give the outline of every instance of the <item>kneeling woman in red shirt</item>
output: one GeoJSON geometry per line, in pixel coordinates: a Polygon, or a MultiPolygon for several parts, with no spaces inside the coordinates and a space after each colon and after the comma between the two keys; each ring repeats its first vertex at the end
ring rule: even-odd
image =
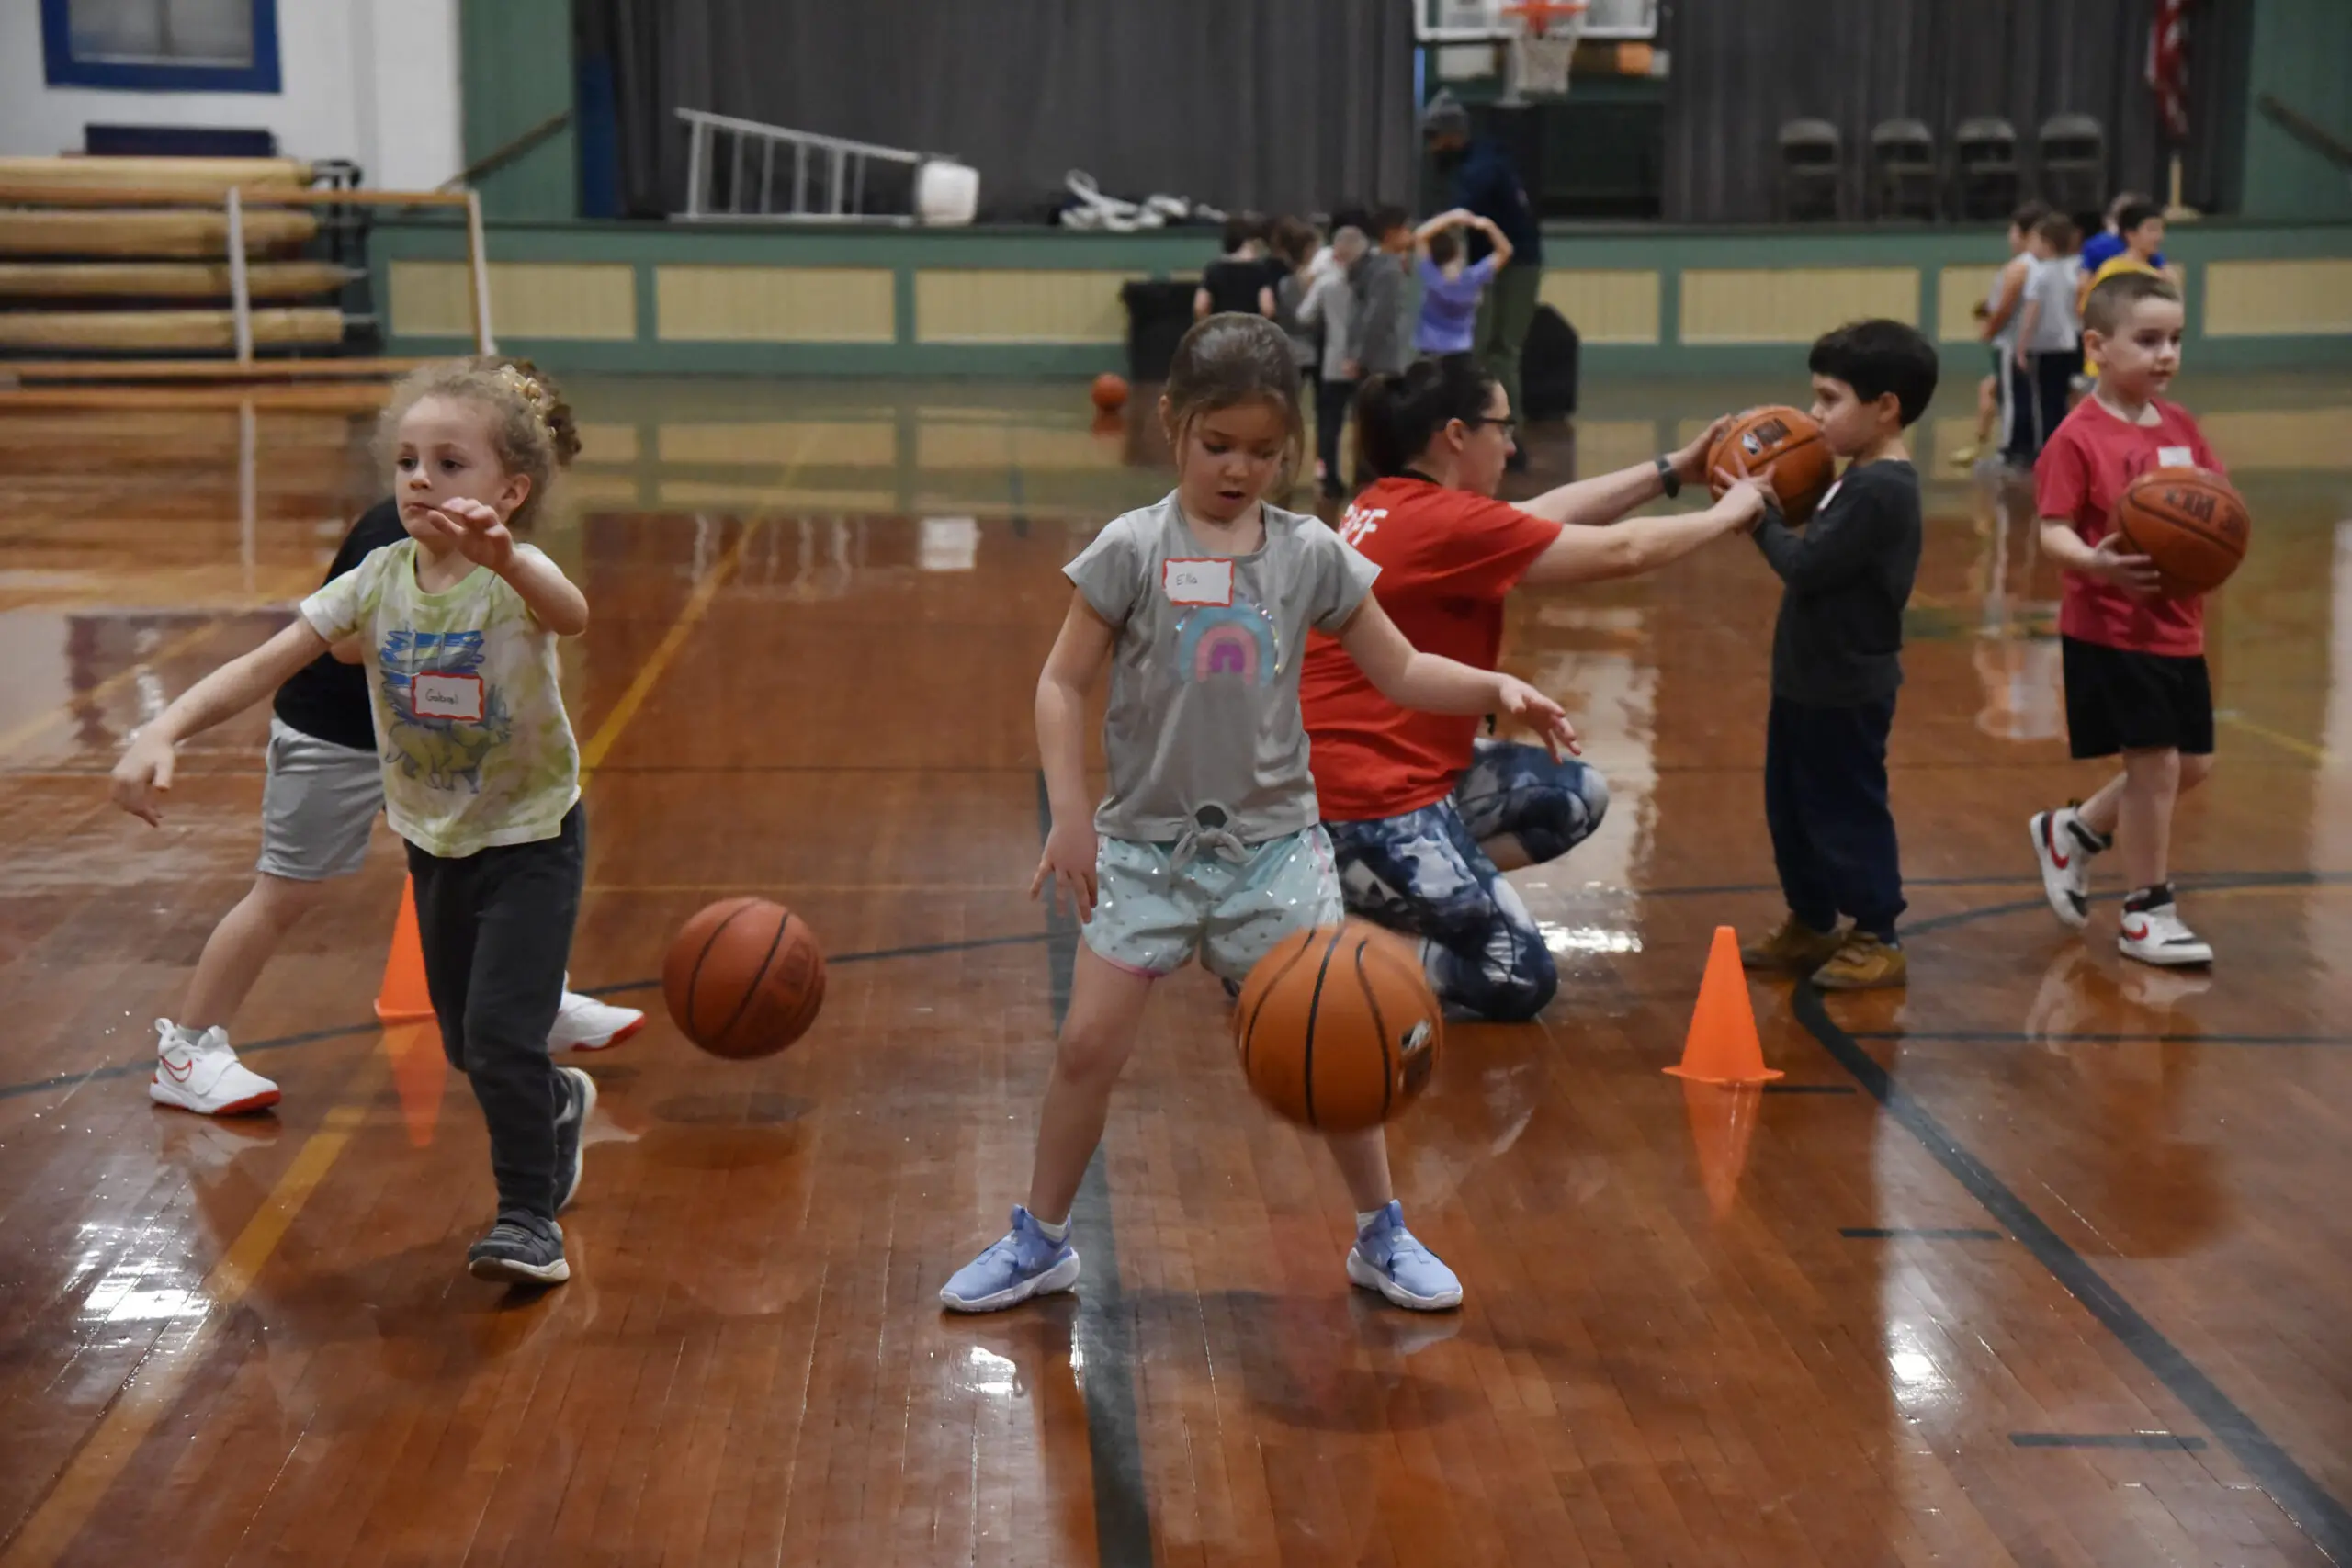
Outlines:
{"type": "MultiPolygon", "coordinates": [[[[1544,747],[1478,739],[1478,719],[1408,712],[1381,695],[1332,637],[1311,637],[1300,686],[1317,793],[1350,910],[1422,939],[1426,973],[1454,1014],[1505,1021],[1533,1018],[1556,990],[1556,966],[1540,931],[1500,872],[1560,857],[1597,829],[1608,801],[1605,781],[1579,761],[1555,761],[1544,747]]],[[[1680,558],[1716,537],[1749,530],[1764,508],[1760,491],[1742,482],[1708,511],[1616,523],[1632,509],[1701,479],[1713,428],[1681,450],[1614,473],[1557,488],[1516,507],[1491,498],[1514,447],[1512,410],[1498,383],[1464,355],[1371,378],[1356,403],[1363,462],[1379,479],[1351,505],[1340,525],[1342,538],[1379,567],[1378,599],[1415,648],[1492,671],[1500,653],[1504,596],[1520,582],[1563,584],[1638,575],[1680,558]]]]}

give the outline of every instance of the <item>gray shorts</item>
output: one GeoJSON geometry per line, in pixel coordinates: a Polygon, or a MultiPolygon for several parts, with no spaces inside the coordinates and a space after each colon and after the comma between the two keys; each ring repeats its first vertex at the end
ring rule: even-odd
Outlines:
{"type": "Polygon", "coordinates": [[[273,717],[266,756],[266,774],[263,800],[263,844],[257,868],[262,874],[293,881],[314,882],[356,874],[363,866],[374,818],[383,807],[381,764],[373,750],[356,750],[312,738],[273,717]]]}

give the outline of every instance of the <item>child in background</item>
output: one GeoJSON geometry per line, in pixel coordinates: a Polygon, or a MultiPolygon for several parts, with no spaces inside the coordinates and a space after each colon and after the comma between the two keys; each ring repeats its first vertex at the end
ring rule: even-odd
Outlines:
{"type": "MultiPolygon", "coordinates": [[[[2077,318],[2086,315],[2088,296],[2099,284],[2120,273],[2130,272],[2163,276],[2167,270],[2161,251],[2166,230],[2161,209],[2152,202],[2142,200],[2117,208],[2115,220],[2116,249],[2101,248],[2098,259],[2094,261],[2090,245],[2085,245],[2077,301],[2077,318]]],[[[2096,378],[2098,366],[2093,362],[2086,365],[2086,371],[2096,378]]],[[[2173,282],[2177,293],[2178,279],[2173,282]]]]}
{"type": "Polygon", "coordinates": [[[1314,229],[1301,220],[1287,217],[1275,223],[1272,237],[1272,254],[1269,265],[1280,270],[1273,282],[1275,310],[1272,318],[1291,340],[1295,360],[1299,367],[1303,385],[1311,386],[1316,379],[1319,355],[1318,333],[1300,315],[1314,280],[1312,270],[1319,244],[1314,229]]]}
{"type": "MultiPolygon", "coordinates": [[[[2123,214],[2134,209],[2154,207],[2151,198],[2143,193],[2128,191],[2119,193],[2109,204],[2099,225],[2080,225],[2087,235],[2081,248],[2082,266],[2086,276],[2094,276],[2101,265],[2130,248],[2123,233],[2123,214]]],[[[2154,266],[2160,271],[2166,265],[2161,254],[2152,254],[2154,266]]]]}
{"type": "Polygon", "coordinates": [[[1510,263],[1513,246],[1501,230],[1490,220],[1457,209],[1428,220],[1416,232],[1417,275],[1421,287],[1421,299],[1414,343],[1419,354],[1433,356],[1470,352],[1474,343],[1476,315],[1483,292],[1495,275],[1510,263]],[[1453,231],[1467,225],[1486,236],[1492,249],[1476,264],[1466,264],[1463,240],[1453,231]]]}
{"type": "Polygon", "coordinates": [[[1264,218],[1250,212],[1228,217],[1223,231],[1223,255],[1204,267],[1193,304],[1196,321],[1211,314],[1230,311],[1272,317],[1275,312],[1273,291],[1266,265],[1268,226],[1264,218]]]}
{"type": "Polygon", "coordinates": [[[1908,975],[1895,924],[1905,907],[1895,827],[1889,802],[1886,753],[1900,684],[1903,616],[1920,560],[1923,533],[1919,483],[1903,434],[1930,402],[1939,375],[1936,351],[1914,328],[1876,319],[1842,326],[1815,342],[1809,358],[1815,398],[1812,412],[1830,450],[1849,463],[1800,536],[1770,509],[1755,532],[1758,545],[1785,586],[1774,636],[1766,765],[1766,813],[1789,915],[1769,938],[1742,951],[1747,967],[1806,976],[1826,991],[1902,987],[1908,975]],[[1840,914],[1853,919],[1851,930],[1839,933],[1840,914]]]}
{"type": "Polygon", "coordinates": [[[1324,500],[1340,500],[1349,493],[1342,478],[1341,435],[1360,382],[1358,338],[1363,319],[1351,279],[1356,267],[1370,249],[1365,231],[1352,225],[1338,228],[1332,236],[1332,266],[1312,283],[1300,309],[1301,322],[1321,332],[1320,372],[1316,393],[1317,473],[1324,500]]]}
{"type": "Polygon", "coordinates": [[[583,881],[585,845],[577,747],[561,701],[557,639],[584,631],[589,609],[581,592],[540,550],[521,542],[560,468],[579,449],[569,410],[545,379],[492,358],[429,365],[400,384],[380,424],[405,538],[376,551],[302,603],[300,619],[185,693],[139,736],[113,773],[117,804],[153,824],[173,778],[175,745],[248,708],[336,644],[357,637],[365,646],[388,822],[407,842],[427,983],[449,1062],[468,1077],[489,1129],[498,1219],[469,1252],[469,1269],[480,1278],[545,1286],[569,1278],[557,1216],[580,1184],[582,1127],[596,1093],[587,1074],[551,1063],[545,1045],[558,1009],[583,881]]]}
{"type": "MultiPolygon", "coordinates": [[[[1342,918],[1341,887],[1318,812],[1298,696],[1303,642],[1310,627],[1333,634],[1378,688],[1398,704],[1457,715],[1510,714],[1555,743],[1575,741],[1560,707],[1520,681],[1413,650],[1370,594],[1376,570],[1319,521],[1267,505],[1302,441],[1289,345],[1270,321],[1223,314],[1193,327],[1175,353],[1160,410],[1178,465],[1176,488],[1160,502],[1114,520],[1065,570],[1075,593],[1037,687],[1037,731],[1053,820],[1032,886],[1067,895],[1083,924],[1070,999],[1042,1111],[1027,1204],[1012,1209],[1011,1231],[946,1281],[940,1297],[949,1310],[987,1313],[1073,1286],[1080,1271],[1068,1217],[1155,979],[1193,961],[1235,985],[1285,936],[1342,918]],[[1110,789],[1098,808],[1087,801],[1084,725],[1089,692],[1107,664],[1112,687],[1103,736],[1110,789]],[[1190,658],[1204,627],[1240,639],[1233,660],[1190,658]]],[[[1347,1278],[1409,1310],[1442,1310],[1460,1303],[1460,1281],[1406,1229],[1390,1181],[1383,1129],[1327,1136],[1357,1213],[1347,1278]]]]}
{"type": "Polygon", "coordinates": [[[2178,797],[2210,777],[2215,733],[2200,597],[2158,597],[2156,571],[2112,525],[2115,502],[2133,479],[2154,468],[2191,466],[2220,473],[2222,467],[2188,411],[2161,399],[2178,369],[2185,316],[2178,291],[2148,271],[2127,269],[2093,288],[2084,322],[2084,347],[2100,373],[2096,389],[2062,423],[2036,468],[2042,551],[2064,570],[2060,620],[2067,721],[2072,756],[2081,761],[2122,756],[2122,770],[2084,802],[2033,816],[2029,829],[2052,910],[2071,930],[2087,925],[2090,862],[2120,840],[2128,885],[2118,946],[2124,956],[2156,966],[2210,964],[2213,950],[2178,918],[2168,866],[2172,822],[2178,797]]]}
{"type": "Polygon", "coordinates": [[[1981,322],[1980,335],[1991,350],[1992,369],[1978,388],[1978,422],[1973,445],[1955,450],[1951,459],[1955,466],[1967,467],[1987,452],[1997,423],[2007,446],[2010,412],[2010,360],[2016,339],[2017,320],[2030,258],[2026,253],[2030,230],[2050,210],[2044,203],[2030,200],[2014,210],[2007,231],[2009,259],[1996,271],[1986,299],[1974,309],[1981,322]]]}
{"type": "MultiPolygon", "coordinates": [[[[201,1114],[231,1115],[267,1109],[281,1098],[277,1085],[243,1066],[232,1046],[227,1026],[281,941],[322,906],[329,882],[355,874],[363,867],[374,818],[384,807],[382,774],[366,677],[345,646],[321,656],[286,680],[274,697],[263,792],[261,851],[253,886],[214,928],[199,957],[177,1020],[157,1019],[157,1064],[148,1092],[155,1102],[201,1114]]],[[[645,1021],[642,1012],[601,1002],[566,988],[548,1043],[549,1049],[599,1049],[629,1038],[645,1021]]],[[[373,551],[406,538],[395,502],[387,499],[361,514],[345,536],[325,576],[329,584],[357,568],[373,551]]]]}
{"type": "Polygon", "coordinates": [[[1348,378],[1355,381],[1370,375],[1398,372],[1412,361],[1413,310],[1408,265],[1415,247],[1415,232],[1404,208],[1389,205],[1374,210],[1371,233],[1379,248],[1360,258],[1349,270],[1362,323],[1356,336],[1356,356],[1348,378]]]}
{"type": "Polygon", "coordinates": [[[2075,313],[2075,234],[2072,220],[2052,211],[2037,222],[2030,242],[2030,262],[2011,367],[2024,406],[2013,432],[2009,453],[2021,468],[2030,468],[2066,414],[2073,380],[2080,362],[2078,321],[2075,313]]]}

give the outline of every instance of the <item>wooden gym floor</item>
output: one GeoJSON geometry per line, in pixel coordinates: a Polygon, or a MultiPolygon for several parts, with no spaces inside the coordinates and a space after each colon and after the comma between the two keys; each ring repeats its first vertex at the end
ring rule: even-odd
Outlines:
{"type": "MultiPolygon", "coordinates": [[[[1078,1296],[974,1321],[943,1317],[933,1293],[1019,1197],[1073,936],[1022,896],[1039,845],[1030,688],[1065,601],[1057,570],[1103,517],[1165,488],[1146,434],[1086,427],[1077,387],[769,387],[730,381],[586,384],[578,520],[546,539],[587,590],[595,624],[567,654],[594,844],[573,978],[649,1008],[666,934],[707,899],[757,891],[802,909],[833,955],[828,1007],[805,1043],[765,1064],[704,1060],[663,1020],[605,1057],[568,1287],[530,1302],[462,1274],[490,1202],[479,1117],[428,1034],[368,1022],[401,872],[390,839],[267,971],[236,1034],[286,1095],[277,1115],[215,1124],[148,1103],[150,1035],[254,858],[264,717],[252,714],[193,747],[165,829],[153,832],[107,805],[103,775],[141,717],[277,624],[374,486],[341,414],[0,411],[0,1563],[582,1563],[2312,1564],[2352,1561],[2352,382],[2280,378],[2185,384],[2254,503],[2257,548],[2213,615],[2222,765],[2177,835],[2188,911],[2222,952],[2211,979],[2125,969],[2108,904],[2079,942],[2042,910],[2024,818],[2097,782],[2063,754],[2049,571],[2033,562],[2030,523],[1944,462],[1968,413],[1956,387],[1923,434],[1936,483],[1895,749],[1915,979],[1908,994],[1833,1001],[1753,988],[1778,1085],[1759,1096],[1687,1089],[1658,1070],[1676,1056],[1711,929],[1776,917],[1758,786],[1772,587],[1752,549],[1732,542],[1648,582],[1521,599],[1512,612],[1511,664],[1569,702],[1615,794],[1605,831],[1565,863],[1518,878],[1567,976],[1539,1025],[1455,1030],[1430,1096],[1394,1131],[1408,1211],[1469,1290],[1458,1315],[1409,1317],[1347,1288],[1345,1201],[1320,1152],[1250,1103],[1228,1056],[1221,996],[1197,971],[1165,987],[1077,1213],[1087,1272],[1078,1296]]],[[[1709,412],[1789,388],[1597,387],[1577,433],[1539,432],[1538,479],[1639,458],[1709,412]]]]}

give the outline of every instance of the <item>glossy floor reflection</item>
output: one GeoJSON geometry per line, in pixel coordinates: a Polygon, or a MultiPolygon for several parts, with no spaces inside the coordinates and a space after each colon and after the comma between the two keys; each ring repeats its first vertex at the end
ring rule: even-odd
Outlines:
{"type": "MultiPolygon", "coordinates": [[[[1759,802],[1770,574],[1736,542],[1646,582],[1525,598],[1511,614],[1511,666],[1567,701],[1615,799],[1599,838],[1519,881],[1567,977],[1540,1025],[1457,1030],[1436,1085],[1394,1135],[1406,1204],[1470,1292],[1459,1315],[1409,1318],[1346,1288],[1344,1201],[1320,1151],[1255,1110],[1231,1063],[1216,987],[1180,976],[1156,1002],[1080,1216],[1080,1295],[991,1319],[943,1319],[933,1293],[1019,1196],[1070,937],[1023,897],[1039,842],[1031,683],[1066,600],[1057,570],[1108,515],[1166,488],[1140,422],[1092,428],[1078,388],[621,381],[576,388],[588,438],[569,517],[542,540],[586,588],[595,624],[567,653],[568,695],[590,760],[594,854],[573,977],[649,1006],[667,933],[709,898],[761,891],[801,909],[835,959],[825,1014],[804,1044],[767,1064],[705,1060],[662,1020],[608,1057],[571,1243],[576,1281],[536,1303],[503,1298],[459,1268],[490,1203],[479,1118],[428,1034],[368,1021],[401,870],[390,840],[278,956],[241,1020],[240,1040],[286,1092],[277,1116],[220,1125],[150,1106],[147,1020],[172,1008],[203,937],[251,875],[265,720],[250,715],[193,746],[163,831],[114,813],[102,784],[126,733],[203,671],[277,626],[371,490],[361,423],[280,411],[0,412],[0,1562],[2320,1564],[2352,1549],[2352,381],[2280,378],[2184,383],[2254,505],[2257,548],[2212,615],[2221,767],[2177,835],[2189,912],[2222,952],[2210,978],[2126,970],[2107,905],[2082,942],[2042,910],[2023,822],[2098,780],[2064,759],[2052,626],[2056,588],[2022,506],[1946,462],[1967,412],[1951,394],[1924,430],[1931,517],[1896,734],[1895,797],[1913,894],[1911,991],[1828,1004],[1755,987],[1775,1090],[1730,1100],[1668,1078],[1711,930],[1777,914],[1759,802]]],[[[1710,412],[1792,388],[1591,387],[1577,429],[1538,431],[1534,483],[1643,457],[1710,412]]]]}

